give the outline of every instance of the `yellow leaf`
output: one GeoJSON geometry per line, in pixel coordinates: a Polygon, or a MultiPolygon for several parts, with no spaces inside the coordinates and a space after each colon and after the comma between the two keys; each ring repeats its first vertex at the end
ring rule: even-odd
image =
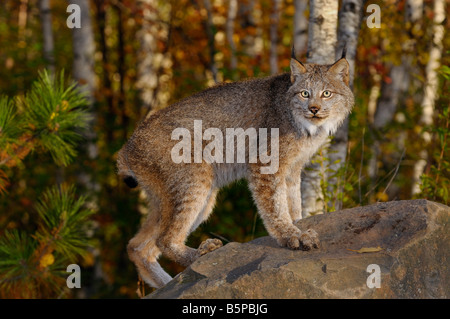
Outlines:
{"type": "Polygon", "coordinates": [[[50,254],[45,254],[40,260],[40,266],[41,268],[45,268],[53,264],[55,260],[53,254],[49,253],[50,254]]]}
{"type": "Polygon", "coordinates": [[[378,192],[376,195],[377,200],[380,201],[384,202],[388,201],[389,197],[385,192],[378,192]]]}
{"type": "Polygon", "coordinates": [[[379,246],[377,247],[364,247],[358,250],[347,249],[347,250],[359,253],[369,253],[378,252],[384,249],[379,246]]]}

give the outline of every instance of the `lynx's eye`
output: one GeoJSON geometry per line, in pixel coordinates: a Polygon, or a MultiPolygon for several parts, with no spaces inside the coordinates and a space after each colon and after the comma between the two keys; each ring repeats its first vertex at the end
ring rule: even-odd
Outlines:
{"type": "Polygon", "coordinates": [[[309,98],[309,92],[305,90],[303,91],[301,91],[300,94],[303,98],[309,98]]]}
{"type": "Polygon", "coordinates": [[[328,98],[331,97],[332,93],[329,91],[327,90],[323,92],[322,95],[324,98],[328,98]]]}

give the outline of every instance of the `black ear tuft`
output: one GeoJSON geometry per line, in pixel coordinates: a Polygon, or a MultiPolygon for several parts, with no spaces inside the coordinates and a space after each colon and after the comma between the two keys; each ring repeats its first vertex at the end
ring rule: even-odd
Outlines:
{"type": "Polygon", "coordinates": [[[291,58],[296,60],[297,61],[298,61],[295,55],[295,49],[293,44],[291,51],[291,58]]]}
{"type": "Polygon", "coordinates": [[[295,54],[295,49],[293,44],[291,51],[291,58],[298,62],[299,63],[303,66],[303,62],[302,64],[296,57],[295,54]]]}
{"type": "Polygon", "coordinates": [[[346,43],[344,43],[344,46],[342,52],[341,59],[346,58],[346,54],[347,48],[346,47],[346,43]]]}

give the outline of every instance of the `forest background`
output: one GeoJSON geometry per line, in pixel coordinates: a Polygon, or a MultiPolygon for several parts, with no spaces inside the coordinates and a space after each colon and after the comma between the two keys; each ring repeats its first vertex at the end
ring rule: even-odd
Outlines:
{"type": "MultiPolygon", "coordinates": [[[[0,0],[0,298],[135,298],[151,291],[138,280],[136,270],[126,254],[126,246],[148,213],[143,193],[127,188],[117,177],[115,163],[117,152],[149,111],[160,109],[217,83],[288,72],[292,44],[300,61],[331,63],[340,55],[346,42],[356,104],[348,122],[315,159],[303,178],[305,216],[384,201],[424,198],[446,204],[450,202],[449,104],[450,100],[450,49],[448,0],[343,0],[339,1],[323,0],[70,0],[0,0]],[[66,286],[67,266],[74,263],[81,267],[81,289],[71,289],[66,286]],[[71,27],[68,9],[70,3],[81,7],[81,28],[71,27]],[[379,7],[379,26],[374,14],[373,3],[379,7]]],[[[267,234],[258,215],[245,181],[239,181],[220,191],[213,217],[189,237],[188,244],[195,247],[205,238],[216,237],[223,240],[244,242],[267,234]]],[[[161,264],[173,275],[184,269],[162,257],[161,264]]]]}

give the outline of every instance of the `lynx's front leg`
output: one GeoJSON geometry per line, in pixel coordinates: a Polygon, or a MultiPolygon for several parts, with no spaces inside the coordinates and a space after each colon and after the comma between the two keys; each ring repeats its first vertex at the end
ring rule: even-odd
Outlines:
{"type": "Polygon", "coordinates": [[[302,210],[301,191],[300,193],[301,187],[301,170],[302,166],[300,162],[291,167],[290,172],[286,175],[287,195],[287,199],[289,208],[289,212],[292,220],[294,223],[301,219],[302,219],[302,210]]]}
{"type": "Polygon", "coordinates": [[[287,187],[285,177],[280,174],[260,174],[258,169],[249,179],[249,185],[259,212],[264,222],[266,228],[269,233],[281,246],[285,246],[291,249],[296,249],[309,250],[313,248],[318,248],[319,244],[317,233],[313,230],[308,230],[303,232],[294,225],[289,212],[287,193],[287,187]]]}

